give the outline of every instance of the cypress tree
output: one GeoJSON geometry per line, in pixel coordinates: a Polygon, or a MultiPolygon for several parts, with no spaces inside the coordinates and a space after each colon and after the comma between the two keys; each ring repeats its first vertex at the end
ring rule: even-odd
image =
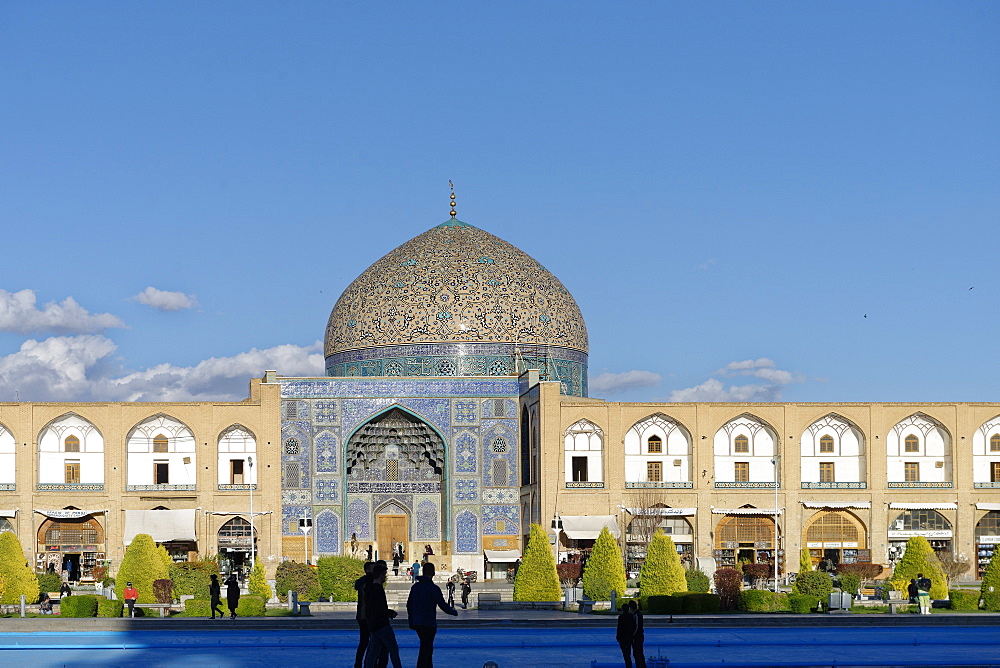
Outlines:
{"type": "Polygon", "coordinates": [[[621,552],[618,544],[611,534],[607,527],[603,527],[600,534],[595,543],[590,556],[585,566],[583,574],[583,584],[585,595],[594,600],[610,600],[612,590],[616,591],[619,598],[624,595],[626,584],[626,576],[621,552]]]}
{"type": "Polygon", "coordinates": [[[160,558],[164,565],[167,570],[168,575],[164,577],[169,578],[170,569],[173,564],[173,559],[169,554],[165,546],[161,544],[157,546],[157,551],[160,558]]]}
{"type": "Polygon", "coordinates": [[[121,564],[116,575],[115,588],[116,594],[119,600],[124,600],[123,595],[127,582],[132,582],[138,593],[138,603],[156,603],[153,585],[153,581],[157,579],[164,579],[169,577],[169,572],[151,536],[147,534],[137,534],[127,548],[121,564]]]}
{"type": "Polygon", "coordinates": [[[801,548],[800,552],[799,573],[809,572],[814,570],[809,548],[801,548]]]}
{"type": "Polygon", "coordinates": [[[921,536],[914,536],[909,539],[903,556],[895,566],[892,577],[892,585],[905,596],[907,587],[910,579],[916,579],[918,574],[922,573],[931,580],[932,584],[930,595],[932,599],[947,599],[947,579],[927,539],[921,536]]]}
{"type": "Polygon", "coordinates": [[[251,595],[259,596],[263,599],[265,603],[270,600],[272,593],[271,589],[267,582],[265,570],[261,561],[258,558],[255,562],[250,575],[248,583],[248,588],[251,595]]]}
{"type": "Polygon", "coordinates": [[[1000,550],[994,550],[983,576],[981,587],[981,596],[983,603],[983,609],[995,612],[1000,611],[1000,557],[998,557],[1000,550]]]}
{"type": "Polygon", "coordinates": [[[531,524],[528,543],[524,551],[522,561],[515,578],[513,600],[518,601],[559,601],[562,593],[553,555],[544,529],[538,524],[531,524]]]}
{"type": "Polygon", "coordinates": [[[648,546],[646,557],[640,570],[640,596],[665,595],[688,591],[684,568],[680,561],[675,545],[670,537],[663,534],[662,529],[657,529],[648,546]]]}
{"type": "Polygon", "coordinates": [[[40,594],[39,582],[32,570],[28,565],[20,542],[15,534],[9,531],[0,532],[0,579],[0,585],[2,589],[0,596],[0,603],[7,604],[15,604],[20,602],[20,596],[25,595],[27,603],[33,603],[37,601],[40,594]]]}

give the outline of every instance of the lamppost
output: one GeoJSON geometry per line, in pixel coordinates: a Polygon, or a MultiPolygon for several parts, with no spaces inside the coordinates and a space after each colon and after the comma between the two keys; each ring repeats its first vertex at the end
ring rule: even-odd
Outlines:
{"type": "Polygon", "coordinates": [[[560,559],[560,551],[559,536],[563,529],[563,523],[558,513],[556,513],[551,522],[551,527],[554,533],[555,538],[554,542],[556,563],[559,563],[560,559]]]}
{"type": "Polygon", "coordinates": [[[308,566],[310,562],[309,557],[309,532],[312,527],[312,519],[307,517],[299,518],[299,529],[303,532],[305,540],[305,547],[306,563],[308,566]]]}
{"type": "Polygon", "coordinates": [[[774,527],[775,535],[772,553],[774,568],[774,591],[778,592],[778,561],[779,535],[778,518],[779,514],[778,501],[779,473],[778,466],[779,458],[776,454],[775,457],[771,460],[774,467],[774,527]]]}
{"type": "Polygon", "coordinates": [[[248,455],[247,459],[249,471],[249,485],[248,483],[249,493],[250,523],[250,545],[251,549],[250,570],[252,571],[255,564],[255,541],[254,522],[253,499],[254,478],[252,473],[253,469],[253,457],[248,455]]]}

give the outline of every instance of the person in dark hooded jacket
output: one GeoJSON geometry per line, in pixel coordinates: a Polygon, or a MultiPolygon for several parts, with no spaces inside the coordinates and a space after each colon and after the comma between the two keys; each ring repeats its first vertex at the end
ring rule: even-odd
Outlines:
{"type": "Polygon", "coordinates": [[[238,607],[241,592],[239,583],[235,571],[229,575],[226,581],[227,588],[226,591],[227,605],[230,611],[230,618],[235,620],[237,616],[236,611],[238,607]]]}
{"type": "MultiPolygon", "coordinates": [[[[359,628],[359,641],[356,653],[354,668],[362,668],[365,654],[370,644],[370,632],[365,618],[364,597],[364,588],[371,580],[375,562],[364,562],[364,575],[355,581],[354,587],[357,592],[357,609],[356,618],[359,628]]],[[[381,652],[377,659],[376,668],[386,668],[388,660],[388,656],[386,652],[381,652]]]]}
{"type": "Polygon", "coordinates": [[[437,629],[436,611],[438,607],[449,615],[457,616],[457,610],[445,602],[440,587],[433,582],[436,569],[433,563],[428,562],[423,565],[423,573],[412,586],[407,601],[407,610],[409,625],[416,633],[420,642],[416,668],[433,668],[433,644],[437,629]]]}
{"type": "Polygon", "coordinates": [[[396,612],[388,608],[383,584],[386,580],[387,574],[387,567],[385,561],[378,561],[375,566],[370,581],[364,584],[364,615],[370,634],[370,644],[365,657],[364,668],[375,668],[377,658],[383,648],[387,651],[394,668],[402,668],[398,646],[390,621],[397,616],[396,612]]]}

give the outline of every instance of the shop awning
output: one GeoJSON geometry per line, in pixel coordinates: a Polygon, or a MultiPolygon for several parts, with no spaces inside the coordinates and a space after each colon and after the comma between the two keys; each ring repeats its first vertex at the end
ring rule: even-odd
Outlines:
{"type": "Polygon", "coordinates": [[[511,563],[516,561],[521,558],[521,554],[519,550],[484,550],[485,555],[487,560],[492,563],[511,563]]]}
{"type": "Polygon", "coordinates": [[[957,510],[958,506],[956,502],[940,502],[938,503],[890,503],[889,506],[891,509],[910,510],[922,510],[926,509],[943,510],[957,510]]]}
{"type": "Polygon", "coordinates": [[[711,512],[714,514],[737,515],[768,515],[772,516],[776,514],[781,514],[784,509],[766,508],[718,508],[712,507],[711,512]]]}
{"type": "Polygon", "coordinates": [[[12,518],[16,516],[17,510],[13,509],[14,510],[0,510],[0,517],[10,517],[12,518]]]}
{"type": "Polygon", "coordinates": [[[981,503],[975,503],[977,510],[995,511],[1000,510],[1000,503],[992,503],[985,502],[981,503]]]}
{"type": "Polygon", "coordinates": [[[691,516],[696,515],[697,508],[670,508],[655,507],[651,508],[624,508],[628,513],[634,516],[691,516]]]}
{"type": "Polygon", "coordinates": [[[174,541],[195,541],[195,509],[183,509],[181,510],[125,510],[124,544],[129,545],[137,534],[149,534],[155,542],[160,543],[174,541]]]}
{"type": "Polygon", "coordinates": [[[617,539],[620,535],[615,515],[600,515],[596,516],[560,516],[564,532],[567,538],[575,540],[596,540],[604,527],[608,528],[612,535],[617,539]]]}
{"type": "Polygon", "coordinates": [[[871,507],[871,503],[867,501],[839,502],[825,502],[801,501],[802,505],[807,508],[846,508],[867,509],[871,507]]]}
{"type": "Polygon", "coordinates": [[[102,514],[106,514],[108,510],[78,510],[56,509],[50,510],[38,509],[34,509],[34,512],[41,514],[53,519],[77,519],[91,515],[102,514]]]}

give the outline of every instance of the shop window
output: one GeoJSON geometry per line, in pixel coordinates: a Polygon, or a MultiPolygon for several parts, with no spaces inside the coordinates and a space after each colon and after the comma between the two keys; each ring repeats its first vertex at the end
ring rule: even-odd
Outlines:
{"type": "Polygon", "coordinates": [[[904,440],[904,452],[919,452],[919,440],[917,436],[913,435],[908,435],[904,440]]]}
{"type": "Polygon", "coordinates": [[[741,453],[749,453],[749,440],[747,436],[743,435],[738,435],[734,440],[734,452],[741,453]]]}
{"type": "Polygon", "coordinates": [[[244,484],[244,460],[240,459],[230,460],[230,480],[231,484],[244,484]]]}
{"type": "Polygon", "coordinates": [[[78,437],[71,435],[66,437],[64,441],[64,452],[80,452],[80,442],[78,437]]]}
{"type": "Polygon", "coordinates": [[[168,441],[167,437],[162,434],[159,434],[154,437],[153,442],[153,453],[164,453],[168,452],[168,441]]]}
{"type": "Polygon", "coordinates": [[[658,435],[653,435],[648,438],[647,443],[648,449],[648,453],[655,454],[662,453],[662,440],[658,435]]]}
{"type": "Polygon", "coordinates": [[[1000,462],[991,462],[990,468],[991,472],[991,482],[1000,482],[1000,462]]]}
{"type": "Polygon", "coordinates": [[[990,437],[990,452],[1000,452],[1000,434],[995,434],[990,437]]]}
{"type": "Polygon", "coordinates": [[[154,484],[169,484],[169,463],[164,461],[154,461],[154,484]]]}
{"type": "Polygon", "coordinates": [[[662,463],[657,461],[647,463],[647,482],[662,482],[662,463]]]}
{"type": "Polygon", "coordinates": [[[829,435],[825,435],[820,438],[819,445],[819,452],[824,453],[834,453],[834,439],[829,435]]]}
{"type": "Polygon", "coordinates": [[[80,463],[79,459],[74,461],[65,461],[65,484],[80,484],[80,463]]]}
{"type": "Polygon", "coordinates": [[[734,462],[734,478],[735,482],[749,482],[750,477],[749,474],[749,462],[734,462]]]}
{"type": "Polygon", "coordinates": [[[584,481],[588,481],[588,457],[576,457],[576,456],[572,458],[572,480],[577,482],[584,481]]]}
{"type": "Polygon", "coordinates": [[[819,465],[819,482],[824,483],[831,483],[835,482],[834,466],[834,462],[821,462],[819,465]]]}
{"type": "Polygon", "coordinates": [[[904,482],[916,482],[920,481],[919,463],[915,462],[906,462],[904,465],[904,482]]]}

